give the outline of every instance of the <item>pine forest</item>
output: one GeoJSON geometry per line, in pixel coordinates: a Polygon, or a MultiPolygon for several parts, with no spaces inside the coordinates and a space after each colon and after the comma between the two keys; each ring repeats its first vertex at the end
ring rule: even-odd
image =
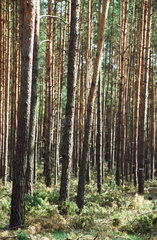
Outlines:
{"type": "Polygon", "coordinates": [[[157,63],[157,0],[0,0],[0,240],[10,239],[23,240],[80,240],[124,240],[153,240],[157,239],[157,63]]]}

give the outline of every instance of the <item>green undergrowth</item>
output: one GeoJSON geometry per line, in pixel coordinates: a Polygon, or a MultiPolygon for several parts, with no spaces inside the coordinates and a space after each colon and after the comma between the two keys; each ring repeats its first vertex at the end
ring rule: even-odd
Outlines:
{"type": "Polygon", "coordinates": [[[68,240],[85,239],[83,240],[103,239],[114,239],[130,239],[134,240],[157,239],[157,191],[156,193],[157,182],[146,182],[145,188],[146,193],[145,197],[137,194],[137,189],[127,184],[124,186],[118,187],[114,182],[114,176],[107,176],[102,187],[102,194],[97,194],[96,184],[94,179],[92,179],[90,184],[86,186],[84,206],[83,210],[80,215],[76,204],[77,188],[77,182],[74,178],[72,181],[70,196],[70,202],[59,206],[59,185],[46,188],[44,184],[39,182],[34,187],[34,196],[25,195],[26,217],[25,228],[17,231],[9,231],[8,228],[10,211],[11,197],[11,185],[9,182],[6,187],[0,186],[0,238],[3,239],[10,237],[17,239],[26,240],[35,239],[46,240],[51,239],[68,240]]]}

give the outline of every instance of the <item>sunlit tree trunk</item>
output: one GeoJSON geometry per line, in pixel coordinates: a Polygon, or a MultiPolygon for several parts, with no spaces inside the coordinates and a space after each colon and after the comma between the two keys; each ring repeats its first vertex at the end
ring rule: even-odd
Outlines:
{"type": "Polygon", "coordinates": [[[11,21],[10,17],[11,9],[10,0],[8,0],[7,5],[7,13],[6,17],[7,21],[7,36],[6,41],[7,39],[6,48],[6,63],[5,84],[5,126],[4,143],[4,165],[3,182],[5,186],[7,181],[8,167],[8,143],[9,125],[9,92],[10,74],[10,36],[11,32],[10,19],[11,21]]]}
{"type": "Polygon", "coordinates": [[[90,142],[91,138],[92,123],[93,117],[93,107],[96,94],[97,87],[99,76],[100,67],[101,61],[101,57],[104,43],[104,39],[108,10],[110,1],[108,0],[107,1],[103,1],[103,4],[101,18],[99,27],[98,40],[97,50],[95,62],[94,67],[93,77],[87,104],[87,115],[85,123],[84,138],[83,149],[80,166],[79,175],[79,179],[77,197],[77,204],[81,212],[84,204],[84,198],[85,182],[85,178],[87,166],[89,151],[90,142]]]}
{"type": "MultiPolygon", "coordinates": [[[[50,17],[49,16],[47,20],[48,24],[47,42],[46,57],[46,89],[45,112],[45,117],[44,130],[45,150],[44,168],[45,182],[47,187],[51,186],[51,177],[52,165],[52,161],[51,156],[52,152],[52,18],[50,17]]],[[[48,15],[52,16],[52,1],[50,0],[48,2],[48,15]]]]}
{"type": "Polygon", "coordinates": [[[33,60],[33,65],[32,80],[31,99],[31,105],[30,120],[29,139],[28,159],[27,162],[26,181],[26,192],[30,194],[31,195],[33,195],[33,189],[34,169],[34,164],[35,144],[35,136],[37,125],[37,97],[38,77],[38,58],[39,38],[39,13],[40,11],[39,0],[36,0],[35,20],[35,28],[34,41],[33,60]]]}
{"type": "MultiPolygon", "coordinates": [[[[63,28],[61,23],[60,25],[60,45],[61,47],[59,53],[61,57],[59,59],[59,63],[58,82],[58,86],[57,105],[57,110],[56,129],[56,133],[55,156],[55,164],[54,168],[55,168],[54,172],[55,174],[54,179],[54,183],[57,184],[58,174],[59,170],[60,156],[60,152],[61,134],[62,114],[62,90],[63,86],[64,70],[65,51],[65,42],[66,38],[65,34],[66,34],[67,25],[65,23],[64,26],[63,28]]],[[[66,23],[67,17],[67,4],[66,2],[65,7],[63,10],[62,1],[61,4],[61,18],[63,17],[62,15],[65,10],[65,21],[66,23]]]]}
{"type": "Polygon", "coordinates": [[[3,114],[4,109],[3,109],[4,91],[4,81],[5,75],[4,77],[5,72],[4,68],[5,54],[5,20],[5,14],[6,10],[5,5],[6,2],[4,0],[2,4],[1,2],[1,14],[0,18],[1,22],[0,24],[1,28],[1,43],[0,41],[1,46],[1,50],[0,55],[1,53],[0,60],[0,80],[0,177],[3,177],[3,168],[4,164],[3,160],[4,146],[4,140],[3,136],[4,132],[3,123],[3,119],[4,115],[3,114]]]}
{"type": "Polygon", "coordinates": [[[156,141],[155,137],[156,135],[156,130],[155,113],[155,105],[156,107],[155,100],[155,92],[154,75],[154,69],[153,64],[154,66],[154,61],[150,62],[152,63],[152,84],[151,88],[152,86],[151,93],[151,140],[150,138],[151,142],[151,179],[154,180],[155,164],[155,159],[156,143],[155,145],[156,141]]]}
{"type": "Polygon", "coordinates": [[[116,145],[117,150],[116,157],[117,157],[116,168],[116,184],[120,186],[120,173],[122,176],[122,182],[123,184],[124,170],[124,161],[125,137],[125,131],[124,127],[125,123],[124,121],[125,111],[125,95],[126,75],[126,53],[127,41],[128,21],[128,20],[129,1],[125,0],[124,3],[124,8],[122,8],[122,12],[124,12],[124,16],[122,13],[122,27],[121,31],[120,48],[121,55],[120,56],[120,71],[119,90],[119,103],[118,110],[117,129],[117,147],[116,145]]]}
{"type": "MultiPolygon", "coordinates": [[[[59,163],[55,157],[56,149],[57,144],[56,143],[55,134],[57,126],[56,112],[57,98],[57,82],[58,68],[57,63],[58,65],[57,58],[57,19],[55,18],[53,22],[53,32],[52,37],[53,35],[52,44],[52,53],[53,51],[52,58],[52,120],[50,133],[51,133],[52,148],[51,151],[51,158],[55,160],[52,161],[52,166],[54,167],[55,171],[55,176],[54,181],[55,185],[57,184],[58,172],[59,163]]],[[[53,15],[56,16],[57,16],[57,0],[54,1],[54,6],[53,15]]]]}

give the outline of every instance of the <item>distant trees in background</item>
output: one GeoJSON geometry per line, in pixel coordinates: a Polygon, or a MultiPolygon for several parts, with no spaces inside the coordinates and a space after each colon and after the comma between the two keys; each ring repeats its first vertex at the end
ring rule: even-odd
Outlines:
{"type": "Polygon", "coordinates": [[[101,194],[101,186],[105,179],[105,172],[114,173],[116,184],[120,185],[130,181],[137,187],[140,194],[144,194],[144,181],[155,178],[157,174],[157,151],[156,147],[157,135],[156,129],[157,109],[157,89],[156,85],[157,59],[157,28],[156,24],[157,18],[157,4],[155,0],[125,0],[119,1],[73,0],[67,1],[61,0],[46,1],[32,0],[28,2],[20,0],[15,1],[5,0],[0,2],[0,176],[4,185],[9,181],[13,181],[12,204],[10,227],[16,227],[24,224],[24,193],[33,194],[33,183],[38,180],[38,169],[42,169],[47,187],[51,187],[52,179],[56,186],[61,176],[60,202],[69,201],[70,176],[72,175],[79,179],[78,185],[77,202],[79,209],[83,209],[83,204],[85,184],[90,182],[92,176],[91,172],[97,170],[97,190],[101,194]]]}

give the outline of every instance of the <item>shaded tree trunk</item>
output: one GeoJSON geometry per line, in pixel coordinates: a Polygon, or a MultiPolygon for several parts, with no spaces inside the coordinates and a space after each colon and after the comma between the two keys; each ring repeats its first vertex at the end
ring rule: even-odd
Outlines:
{"type": "Polygon", "coordinates": [[[139,180],[138,190],[140,194],[144,194],[144,161],[146,142],[146,135],[147,121],[148,95],[148,91],[149,75],[149,71],[150,51],[150,41],[151,21],[151,0],[147,0],[149,1],[143,1],[144,16],[143,27],[143,32],[142,53],[141,69],[140,88],[140,92],[139,123],[138,146],[138,165],[139,163],[138,170],[138,182],[139,180]]]}
{"type": "Polygon", "coordinates": [[[71,167],[72,162],[73,146],[73,136],[74,124],[75,102],[76,85],[77,67],[77,50],[78,32],[79,9],[80,1],[78,0],[72,0],[71,7],[71,18],[70,39],[68,61],[68,68],[67,89],[67,93],[66,114],[65,120],[64,133],[62,143],[62,173],[61,177],[60,194],[60,201],[63,202],[68,200],[69,198],[70,183],[71,167]]]}
{"type": "Polygon", "coordinates": [[[101,76],[99,76],[98,90],[97,101],[97,129],[96,146],[96,153],[97,171],[97,190],[101,195],[102,189],[102,109],[101,92],[101,76]]]}
{"type": "Polygon", "coordinates": [[[35,0],[30,0],[29,2],[25,0],[23,3],[23,10],[22,8],[23,16],[23,20],[22,22],[23,26],[22,30],[21,51],[21,83],[19,105],[18,125],[17,134],[17,139],[16,156],[13,163],[13,185],[12,194],[11,209],[10,224],[10,228],[17,228],[23,226],[25,221],[25,198],[24,200],[25,192],[25,175],[27,162],[28,144],[29,133],[30,113],[31,90],[32,78],[32,73],[33,51],[34,30],[35,10],[35,0]]]}

